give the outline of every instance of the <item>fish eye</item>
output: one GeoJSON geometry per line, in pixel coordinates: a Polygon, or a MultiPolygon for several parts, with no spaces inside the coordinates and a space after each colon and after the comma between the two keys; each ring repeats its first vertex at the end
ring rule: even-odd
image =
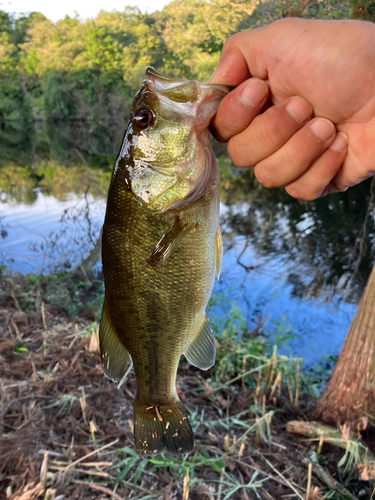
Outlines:
{"type": "Polygon", "coordinates": [[[152,111],[148,109],[140,109],[135,115],[134,120],[136,124],[140,129],[144,129],[151,125],[154,120],[154,115],[152,111]]]}

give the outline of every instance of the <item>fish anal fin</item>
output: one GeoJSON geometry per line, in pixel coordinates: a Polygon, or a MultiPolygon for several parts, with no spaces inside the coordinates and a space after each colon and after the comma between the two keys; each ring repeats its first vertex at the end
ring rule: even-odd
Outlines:
{"type": "Polygon", "coordinates": [[[134,442],[135,448],[140,455],[147,456],[152,456],[165,450],[175,456],[181,455],[191,451],[194,446],[194,436],[184,408],[182,404],[178,399],[174,401],[157,406],[151,403],[148,405],[142,403],[136,398],[134,404],[134,442]]]}
{"type": "Polygon", "coordinates": [[[125,368],[129,353],[121,341],[112,322],[108,309],[107,304],[105,299],[103,306],[102,315],[100,323],[99,331],[100,351],[103,371],[109,378],[115,381],[120,381],[125,372],[125,368]]]}
{"type": "Polygon", "coordinates": [[[197,327],[196,331],[190,344],[184,354],[189,363],[203,370],[206,370],[213,366],[215,362],[216,350],[215,343],[209,323],[206,314],[204,314],[197,327]]]}
{"type": "Polygon", "coordinates": [[[164,265],[171,254],[178,246],[186,235],[191,231],[192,231],[196,228],[197,224],[193,223],[185,224],[182,219],[183,218],[177,217],[175,221],[158,242],[148,262],[151,267],[156,268],[161,265],[164,265]]]}
{"type": "Polygon", "coordinates": [[[214,245],[215,267],[215,272],[216,270],[217,279],[219,279],[221,271],[223,254],[223,249],[222,232],[220,226],[218,226],[218,228],[215,234],[214,241],[214,245]]]}

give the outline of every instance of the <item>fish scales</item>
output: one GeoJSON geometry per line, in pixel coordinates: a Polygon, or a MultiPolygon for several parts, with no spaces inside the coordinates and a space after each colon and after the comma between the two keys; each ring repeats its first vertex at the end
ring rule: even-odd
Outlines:
{"type": "Polygon", "coordinates": [[[135,448],[142,454],[150,455],[166,449],[175,456],[190,451],[193,446],[193,436],[184,408],[176,393],[176,375],[180,356],[184,353],[189,361],[205,370],[214,363],[214,344],[204,311],[212,291],[215,271],[218,267],[219,197],[219,172],[209,144],[208,123],[226,89],[195,83],[194,90],[203,85],[209,106],[212,93],[217,93],[205,117],[206,123],[202,131],[194,132],[194,117],[182,118],[179,131],[178,106],[187,95],[174,95],[183,87],[192,83],[185,80],[171,80],[149,68],[145,82],[133,103],[133,120],[129,123],[111,181],[103,233],[102,248],[103,270],[105,281],[105,299],[99,333],[103,369],[111,379],[120,380],[125,370],[127,354],[131,354],[137,383],[137,393],[134,405],[135,448]],[[173,140],[168,142],[168,118],[172,112],[167,109],[162,120],[157,117],[168,97],[163,92],[162,84],[177,102],[177,113],[170,129],[173,140]],[[146,121],[152,112],[153,127],[160,127],[163,133],[157,136],[156,146],[164,151],[155,153],[152,128],[137,120],[140,107],[146,121]],[[171,81],[176,83],[170,92],[168,86],[171,81]],[[199,166],[203,158],[206,163],[199,166]],[[182,170],[176,175],[176,169],[182,170]]]}

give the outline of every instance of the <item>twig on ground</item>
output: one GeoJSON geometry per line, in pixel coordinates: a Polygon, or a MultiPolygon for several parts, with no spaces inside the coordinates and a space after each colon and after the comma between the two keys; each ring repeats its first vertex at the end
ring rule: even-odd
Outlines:
{"type": "Polygon", "coordinates": [[[109,489],[105,487],[95,483],[89,483],[81,481],[76,481],[75,479],[74,483],[85,485],[90,488],[99,491],[108,495],[116,500],[124,500],[122,497],[109,489]]]}
{"type": "Polygon", "coordinates": [[[22,490],[21,494],[14,497],[14,500],[32,500],[36,499],[40,495],[41,495],[43,491],[43,487],[42,483],[36,483],[38,484],[32,483],[34,484],[29,484],[25,486],[26,487],[22,490]]]}
{"type": "Polygon", "coordinates": [[[219,485],[217,496],[218,500],[221,500],[222,486],[223,486],[224,474],[225,468],[224,466],[221,470],[220,476],[219,485]]]}
{"type": "Polygon", "coordinates": [[[277,470],[268,460],[264,458],[264,460],[268,465],[284,482],[300,499],[301,500],[305,500],[301,494],[298,491],[290,482],[289,480],[284,477],[282,473],[277,470]]]}
{"type": "Polygon", "coordinates": [[[77,460],[68,465],[64,470],[66,471],[77,464],[81,462],[87,458],[95,454],[100,452],[105,449],[110,447],[117,443],[119,440],[118,438],[110,443],[107,444],[91,452],[77,460]]]}
{"type": "Polygon", "coordinates": [[[352,500],[359,500],[353,495],[337,481],[332,477],[328,471],[321,466],[318,462],[318,458],[316,453],[312,452],[309,456],[302,460],[302,462],[307,468],[311,463],[313,472],[316,477],[330,488],[335,491],[339,493],[352,500]]]}
{"type": "MultiPolygon", "coordinates": [[[[100,477],[107,478],[109,474],[108,473],[92,470],[88,470],[75,468],[75,472],[83,473],[83,474],[100,477]]],[[[51,464],[50,463],[49,469],[52,470],[60,472],[64,472],[66,468],[57,465],[51,464]]]]}
{"type": "Polygon", "coordinates": [[[126,379],[131,370],[133,366],[133,363],[131,359],[129,365],[129,366],[124,374],[122,378],[118,384],[117,389],[121,389],[120,388],[126,379]]]}
{"type": "Polygon", "coordinates": [[[350,436],[343,436],[341,431],[332,427],[316,422],[291,421],[287,423],[286,428],[287,432],[303,435],[311,439],[322,440],[328,443],[339,447],[356,455],[356,463],[361,480],[366,480],[366,481],[375,479],[375,456],[361,440],[358,440],[350,436]]]}
{"type": "MultiPolygon", "coordinates": [[[[113,462],[87,462],[80,465],[83,467],[109,467],[113,465],[113,462]]],[[[70,464],[62,461],[58,461],[54,460],[55,461],[51,462],[51,465],[62,466],[66,466],[70,464]]],[[[61,454],[57,454],[55,455],[62,456],[61,454]]]]}

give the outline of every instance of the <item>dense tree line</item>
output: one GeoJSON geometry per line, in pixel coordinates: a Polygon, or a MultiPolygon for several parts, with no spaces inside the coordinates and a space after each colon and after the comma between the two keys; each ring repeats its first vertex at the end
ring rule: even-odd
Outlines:
{"type": "Polygon", "coordinates": [[[145,15],[137,9],[128,7],[122,12],[100,12],[94,20],[83,21],[67,16],[54,24],[38,12],[17,18],[0,10],[0,115],[3,120],[31,120],[76,119],[105,120],[125,111],[143,77],[145,66],[151,65],[164,73],[206,81],[216,66],[224,40],[234,32],[263,25],[289,14],[307,17],[349,17],[351,7],[345,2],[330,1],[292,1],[222,0],[213,1],[197,0],[174,0],[160,12],[145,15]]]}
{"type": "Polygon", "coordinates": [[[26,151],[27,162],[44,157],[62,158],[78,148],[83,154],[105,156],[105,165],[115,155],[119,142],[119,135],[124,129],[132,99],[144,76],[145,66],[150,65],[169,75],[207,80],[215,68],[225,39],[235,32],[261,26],[286,16],[296,16],[314,18],[347,18],[353,15],[366,19],[371,19],[374,3],[370,0],[352,3],[347,0],[174,0],[161,11],[149,15],[131,7],[125,7],[124,11],[100,12],[95,19],[84,20],[68,17],[53,23],[40,13],[34,12],[18,17],[0,10],[0,143],[2,151],[0,163],[5,164],[26,151]],[[91,124],[85,131],[82,127],[83,122],[91,124]]]}

